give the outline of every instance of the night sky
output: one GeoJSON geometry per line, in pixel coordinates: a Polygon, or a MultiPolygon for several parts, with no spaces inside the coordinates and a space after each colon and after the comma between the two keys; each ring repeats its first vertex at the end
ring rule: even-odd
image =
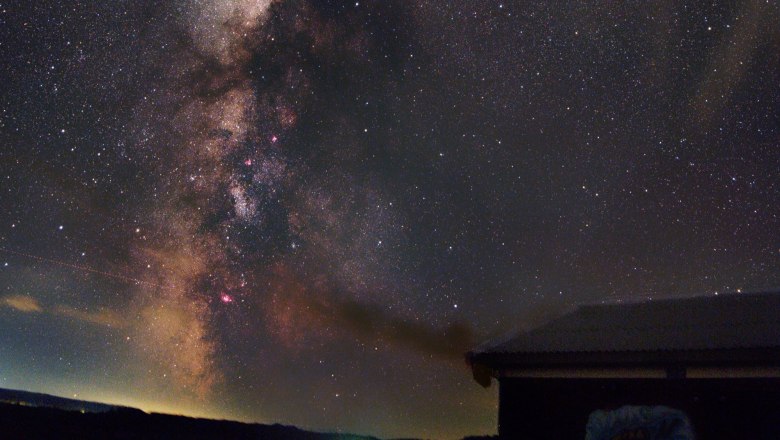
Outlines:
{"type": "Polygon", "coordinates": [[[496,431],[497,391],[474,383],[462,354],[486,339],[529,326],[574,303],[774,289],[780,287],[780,8],[775,1],[715,2],[657,2],[337,1],[333,0],[15,1],[0,3],[0,386],[136,406],[144,409],[377,435],[448,438],[496,431]]]}

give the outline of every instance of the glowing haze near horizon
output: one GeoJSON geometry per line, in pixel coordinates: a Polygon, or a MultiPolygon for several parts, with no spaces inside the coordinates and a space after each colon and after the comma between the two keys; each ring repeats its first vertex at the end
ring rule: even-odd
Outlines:
{"type": "Polygon", "coordinates": [[[149,410],[298,425],[304,428],[391,436],[450,437],[495,432],[497,393],[473,383],[461,354],[484,339],[530,325],[575,302],[774,289],[780,286],[780,18],[777,3],[752,1],[690,6],[669,0],[650,4],[438,1],[189,0],[132,2],[16,1],[0,3],[0,386],[134,405],[149,410]]]}

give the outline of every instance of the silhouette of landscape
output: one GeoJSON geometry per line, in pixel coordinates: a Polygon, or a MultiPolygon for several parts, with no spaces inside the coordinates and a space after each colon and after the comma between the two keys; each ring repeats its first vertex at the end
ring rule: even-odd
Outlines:
{"type": "MultiPolygon", "coordinates": [[[[0,389],[0,439],[120,439],[124,440],[145,439],[256,439],[279,440],[328,440],[332,439],[355,440],[379,440],[375,437],[340,433],[323,433],[307,431],[296,427],[277,424],[244,423],[235,421],[206,419],[166,414],[148,413],[136,408],[92,402],[18,390],[0,389]]],[[[486,439],[491,437],[468,437],[464,440],[486,439]]]]}
{"type": "Polygon", "coordinates": [[[3,439],[46,439],[57,438],[90,439],[265,439],[327,440],[331,439],[370,440],[374,437],[347,434],[321,433],[306,431],[295,427],[276,424],[271,425],[199,418],[146,412],[135,408],[91,402],[17,390],[0,389],[0,428],[3,439]]]}

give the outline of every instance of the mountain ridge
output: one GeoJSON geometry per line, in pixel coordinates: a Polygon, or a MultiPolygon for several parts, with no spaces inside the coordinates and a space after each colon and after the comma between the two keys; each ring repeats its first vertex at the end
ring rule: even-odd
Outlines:
{"type": "Polygon", "coordinates": [[[105,438],[124,439],[209,439],[213,438],[232,439],[326,440],[335,439],[362,440],[380,440],[376,437],[351,434],[312,432],[288,425],[251,423],[227,420],[210,419],[178,415],[147,412],[133,407],[80,400],[42,393],[0,388],[0,437],[33,439],[58,438],[101,439],[105,438]]]}

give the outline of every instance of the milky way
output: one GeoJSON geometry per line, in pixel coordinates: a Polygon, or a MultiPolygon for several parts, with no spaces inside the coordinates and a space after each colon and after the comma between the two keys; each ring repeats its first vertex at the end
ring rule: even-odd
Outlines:
{"type": "Polygon", "coordinates": [[[520,4],[509,2],[189,0],[132,2],[16,2],[1,4],[0,221],[0,385],[134,405],[147,409],[387,436],[453,437],[495,431],[496,392],[473,383],[462,354],[486,338],[531,325],[576,302],[775,289],[780,284],[780,11],[771,1],[721,5],[520,4]]]}

